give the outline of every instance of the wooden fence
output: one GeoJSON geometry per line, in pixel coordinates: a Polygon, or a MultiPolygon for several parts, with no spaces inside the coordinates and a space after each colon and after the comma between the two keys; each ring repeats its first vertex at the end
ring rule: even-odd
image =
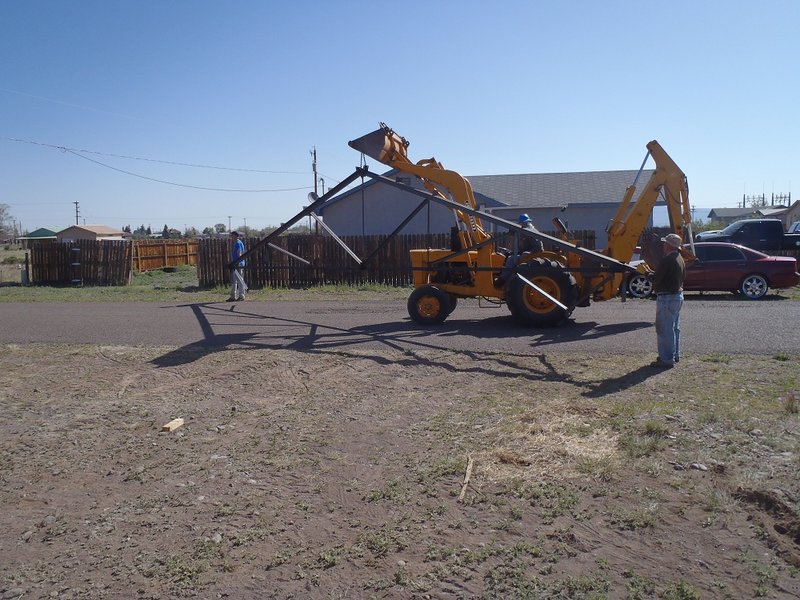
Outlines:
{"type": "Polygon", "coordinates": [[[83,240],[69,243],[34,243],[30,250],[30,282],[34,284],[116,285],[128,285],[131,277],[131,243],[127,241],[91,241],[83,240]]]}
{"type": "Polygon", "coordinates": [[[198,250],[199,244],[197,240],[134,240],[132,251],[132,270],[141,272],[182,265],[198,265],[198,250]]]}
{"type": "MultiPolygon", "coordinates": [[[[128,285],[135,262],[133,252],[138,252],[137,269],[144,270],[187,264],[197,264],[199,285],[206,287],[225,285],[230,281],[226,266],[229,262],[230,248],[228,239],[206,239],[198,241],[159,241],[137,242],[138,251],[130,241],[83,241],[68,243],[35,242],[30,249],[30,283],[40,284],[128,285]]],[[[274,249],[261,248],[250,257],[244,273],[248,283],[252,288],[275,287],[306,287],[324,284],[379,284],[405,286],[412,284],[409,250],[416,248],[450,248],[450,237],[446,234],[397,235],[375,257],[362,267],[330,236],[295,234],[279,237],[274,244],[311,262],[307,265],[274,249]]],[[[384,241],[385,236],[347,236],[342,239],[361,259],[365,258],[384,241]]],[[[594,231],[574,232],[582,247],[595,248],[594,231]]],[[[655,229],[644,232],[642,241],[666,234],[668,230],[655,229]]],[[[787,250],[770,254],[800,257],[800,250],[787,250]]],[[[252,247],[259,239],[245,239],[247,247],[252,247]]]]}
{"type": "MultiPolygon", "coordinates": [[[[382,284],[396,286],[407,286],[413,283],[409,251],[416,248],[450,248],[450,234],[398,235],[392,238],[382,250],[366,264],[360,266],[331,236],[295,234],[279,237],[274,244],[311,262],[307,265],[277,250],[262,247],[248,258],[244,274],[247,285],[255,289],[266,287],[307,287],[325,284],[382,284]]],[[[228,284],[230,278],[226,266],[230,261],[230,246],[227,240],[207,239],[199,241],[198,277],[200,286],[209,287],[228,284]]],[[[366,258],[385,240],[386,236],[343,236],[342,240],[362,259],[366,258]]],[[[583,247],[594,248],[594,231],[575,232],[583,247]]],[[[247,249],[256,244],[258,239],[244,240],[247,249]]]]}

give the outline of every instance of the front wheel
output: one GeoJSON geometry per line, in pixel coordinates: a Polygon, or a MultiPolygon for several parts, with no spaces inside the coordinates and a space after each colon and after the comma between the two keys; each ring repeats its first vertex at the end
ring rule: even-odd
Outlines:
{"type": "Polygon", "coordinates": [[[557,262],[538,258],[518,267],[518,272],[528,280],[567,307],[566,310],[556,304],[523,281],[520,277],[514,276],[509,283],[506,299],[510,312],[520,323],[537,327],[555,326],[567,318],[573,311],[577,301],[577,286],[574,277],[557,262]]]}
{"type": "Polygon", "coordinates": [[[634,298],[647,298],[651,296],[653,292],[653,285],[650,277],[644,274],[638,273],[630,277],[628,281],[628,293],[634,298]]]}
{"type": "Polygon", "coordinates": [[[424,285],[414,290],[409,297],[407,305],[409,314],[413,321],[421,325],[437,325],[442,323],[451,312],[451,304],[447,293],[432,285],[424,285]]]}
{"type": "Polygon", "coordinates": [[[763,276],[755,274],[747,276],[742,282],[739,290],[746,298],[754,300],[759,299],[765,296],[768,290],[768,284],[766,280],[763,276]]]}

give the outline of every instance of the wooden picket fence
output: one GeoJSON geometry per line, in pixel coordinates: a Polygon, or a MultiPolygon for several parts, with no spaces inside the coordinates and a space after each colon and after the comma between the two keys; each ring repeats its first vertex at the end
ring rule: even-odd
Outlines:
{"type": "MultiPolygon", "coordinates": [[[[392,238],[382,250],[366,264],[360,266],[331,236],[295,234],[278,237],[274,244],[312,263],[307,265],[277,250],[262,246],[248,258],[244,274],[246,282],[251,288],[278,287],[300,288],[326,284],[381,284],[393,286],[407,286],[413,283],[409,250],[417,248],[450,248],[450,234],[398,235],[392,238]]],[[[227,240],[205,239],[199,243],[198,277],[201,288],[228,284],[230,275],[226,265],[230,262],[230,246],[227,240]]],[[[384,240],[386,236],[342,236],[342,240],[361,259],[367,258],[384,240]]],[[[594,231],[575,232],[583,247],[594,248],[594,231]]],[[[256,244],[258,239],[244,240],[247,249],[256,244]]]]}
{"type": "Polygon", "coordinates": [[[132,251],[132,270],[142,272],[183,265],[197,265],[199,242],[195,240],[134,240],[132,251]]]}
{"type": "Polygon", "coordinates": [[[43,243],[35,242],[30,249],[30,280],[31,284],[114,285],[126,285],[130,283],[131,275],[131,243],[127,241],[89,241],[83,240],[69,243],[43,243]]]}

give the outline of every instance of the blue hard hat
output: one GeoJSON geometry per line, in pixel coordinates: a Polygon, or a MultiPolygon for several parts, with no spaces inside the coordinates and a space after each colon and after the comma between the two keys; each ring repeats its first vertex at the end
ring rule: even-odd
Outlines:
{"type": "Polygon", "coordinates": [[[530,217],[526,214],[521,214],[518,218],[518,223],[521,224],[531,221],[530,217]]]}

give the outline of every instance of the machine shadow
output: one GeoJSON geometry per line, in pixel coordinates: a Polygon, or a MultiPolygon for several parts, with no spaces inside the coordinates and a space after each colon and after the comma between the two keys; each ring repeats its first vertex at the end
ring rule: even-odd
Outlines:
{"type": "Polygon", "coordinates": [[[368,358],[378,364],[425,365],[465,374],[480,373],[502,378],[520,378],[528,380],[562,381],[588,388],[584,395],[588,397],[598,397],[638,383],[654,373],[652,369],[640,369],[622,377],[595,383],[579,382],[568,373],[560,373],[548,360],[546,354],[535,351],[536,347],[585,339],[601,338],[653,326],[649,323],[639,322],[603,326],[593,322],[576,323],[572,320],[561,327],[546,330],[522,328],[510,316],[485,319],[456,319],[436,327],[422,328],[409,319],[386,323],[348,328],[325,325],[309,320],[289,319],[250,312],[244,305],[221,305],[217,303],[199,303],[187,305],[194,313],[204,337],[153,359],[150,363],[160,368],[174,367],[194,362],[208,355],[230,349],[254,349],[291,350],[313,354],[332,354],[344,358],[361,359],[368,358]],[[468,335],[477,338],[495,338],[530,337],[532,352],[520,355],[491,351],[453,350],[445,340],[454,335],[468,335]],[[215,316],[240,319],[247,332],[216,334],[211,319],[215,316]],[[402,358],[391,360],[380,354],[353,348],[368,344],[402,352],[402,358]],[[456,366],[444,360],[431,359],[427,354],[444,350],[458,353],[466,359],[456,366]],[[539,365],[533,370],[529,363],[531,358],[539,365]],[[287,333],[287,328],[298,329],[298,333],[287,333]],[[281,330],[272,334],[270,329],[277,327],[281,330]]]}

